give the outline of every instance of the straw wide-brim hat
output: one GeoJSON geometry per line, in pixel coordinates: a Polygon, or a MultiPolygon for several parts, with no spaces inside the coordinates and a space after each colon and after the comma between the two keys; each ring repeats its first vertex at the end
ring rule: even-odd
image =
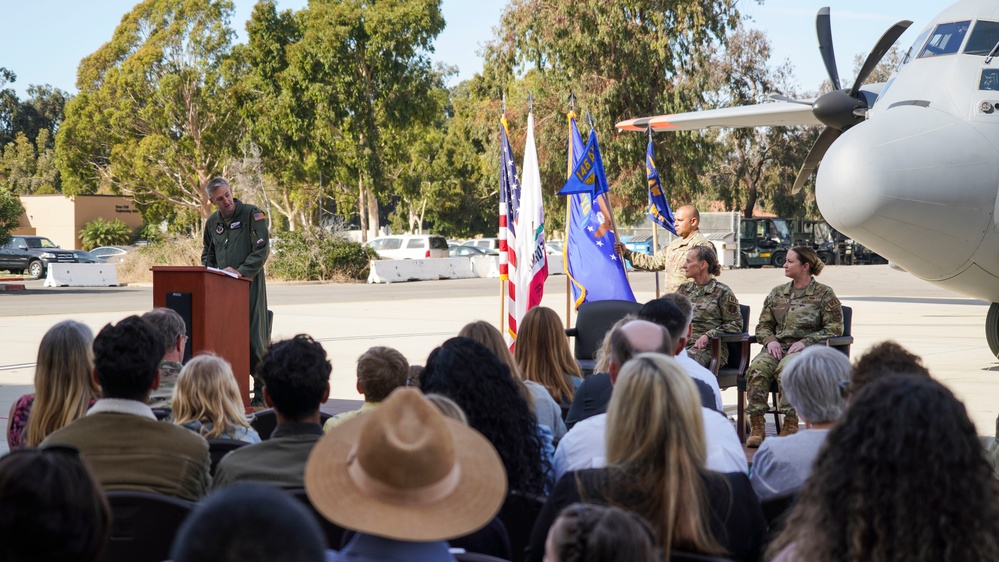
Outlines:
{"type": "Polygon", "coordinates": [[[342,423],[318,441],[311,453],[305,468],[305,487],[311,502],[320,513],[337,525],[368,534],[404,541],[422,542],[443,540],[463,536],[481,528],[494,518],[506,496],[507,479],[501,460],[492,445],[477,431],[443,415],[416,389],[402,387],[396,390],[374,410],[342,423]]]}

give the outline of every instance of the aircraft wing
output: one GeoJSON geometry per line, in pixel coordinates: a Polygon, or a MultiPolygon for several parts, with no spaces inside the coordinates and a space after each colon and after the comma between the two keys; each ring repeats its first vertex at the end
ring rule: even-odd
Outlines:
{"type": "Polygon", "coordinates": [[[814,116],[811,105],[807,104],[780,101],[747,106],[715,109],[634,119],[620,122],[615,125],[619,131],[631,131],[644,132],[650,124],[654,131],[680,131],[713,128],[744,128],[748,127],[816,125],[821,124],[814,116]]]}

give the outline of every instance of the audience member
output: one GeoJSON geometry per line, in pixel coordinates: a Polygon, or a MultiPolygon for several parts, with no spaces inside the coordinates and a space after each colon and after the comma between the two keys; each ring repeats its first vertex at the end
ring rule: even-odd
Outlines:
{"type": "Polygon", "coordinates": [[[107,324],[93,341],[95,375],[102,389],[103,397],[94,404],[85,416],[50,434],[40,446],[67,445],[76,447],[93,470],[105,490],[128,489],[171,495],[195,501],[204,495],[208,487],[210,462],[207,442],[198,435],[172,424],[159,422],[148,405],[148,394],[158,386],[158,365],[164,351],[161,335],[153,326],[136,316],[129,316],[115,325],[107,324]]]}
{"type": "MultiPolygon", "coordinates": [[[[537,562],[541,561],[545,538],[558,512],[565,506],[577,501],[613,505],[634,511],[649,521],[663,550],[663,558],[669,561],[671,551],[680,550],[741,560],[758,560],[766,525],[762,511],[746,475],[742,473],[719,474],[706,468],[707,451],[702,411],[693,381],[673,359],[657,353],[642,353],[630,360],[620,371],[607,416],[606,467],[569,473],[560,478],[537,520],[532,534],[527,560],[537,562]]],[[[640,321],[624,325],[623,331],[640,321]]]]}
{"type": "MultiPolygon", "coordinates": [[[[738,300],[730,288],[716,279],[721,270],[714,248],[706,245],[692,247],[687,253],[684,269],[686,277],[692,280],[679,286],[676,292],[689,299],[694,309],[691,331],[685,350],[693,360],[705,367],[709,367],[712,357],[709,342],[709,338],[728,333],[740,333],[743,329],[741,313],[738,300]]],[[[728,347],[721,344],[719,362],[724,366],[728,357],[728,347]]]]}
{"type": "Polygon", "coordinates": [[[575,503],[565,508],[552,525],[546,540],[544,558],[547,562],[657,562],[663,559],[656,545],[655,534],[647,522],[636,513],[610,506],[575,503]]]}
{"type": "Polygon", "coordinates": [[[750,479],[756,493],[761,500],[797,491],[804,483],[811,472],[814,461],[825,441],[830,427],[839,419],[845,410],[846,404],[840,389],[840,384],[849,380],[851,368],[848,358],[840,351],[825,346],[813,346],[806,349],[795,359],[788,364],[783,373],[783,386],[788,401],[796,410],[806,429],[798,433],[765,441],[754,455],[750,479]]]}
{"type": "Polygon", "coordinates": [[[848,401],[852,395],[861,392],[864,387],[885,376],[892,375],[912,375],[931,379],[931,374],[923,365],[920,357],[911,353],[898,343],[887,339],[869,348],[855,361],[849,383],[844,390],[848,401]]]}
{"type": "Polygon", "coordinates": [[[509,489],[529,494],[543,495],[550,481],[550,462],[545,456],[542,439],[535,416],[531,412],[528,404],[508,370],[493,353],[481,344],[468,338],[452,338],[431,352],[421,376],[421,387],[424,392],[442,394],[454,400],[464,411],[472,427],[484,435],[496,448],[506,471],[509,489]]]}
{"type": "Polygon", "coordinates": [[[566,425],[562,418],[562,412],[559,405],[544,386],[532,380],[525,380],[515,360],[498,329],[488,322],[481,320],[465,325],[458,334],[459,337],[466,337],[477,341],[492,351],[502,363],[508,367],[512,376],[521,384],[539,424],[546,426],[551,433],[553,442],[557,443],[566,432],[566,425]]]}
{"type": "MultiPolygon", "coordinates": [[[[576,424],[559,443],[554,456],[554,463],[556,480],[569,471],[602,467],[606,465],[608,414],[600,414],[586,419],[576,424]]],[[[636,354],[642,352],[651,352],[669,355],[676,348],[668,332],[661,326],[645,320],[633,320],[612,332],[610,380],[614,382],[621,367],[636,354]]],[[[694,405],[701,408],[702,426],[706,434],[707,450],[707,468],[720,472],[747,472],[748,468],[744,451],[733,427],[727,418],[712,409],[702,406],[700,397],[694,405]]],[[[691,379],[697,390],[698,381],[691,379]]]]}
{"type": "Polygon", "coordinates": [[[264,381],[263,396],[266,404],[274,410],[277,421],[276,427],[268,440],[239,448],[227,454],[217,465],[213,486],[218,488],[238,482],[261,482],[288,488],[304,487],[304,466],[315,444],[324,433],[320,421],[320,405],[328,399],[330,389],[329,382],[332,366],[322,345],[307,335],[300,334],[291,339],[272,344],[258,366],[257,375],[264,381]]]}
{"type": "Polygon", "coordinates": [[[306,490],[316,509],[334,523],[357,532],[342,550],[327,559],[331,561],[348,560],[358,562],[397,560],[418,560],[422,562],[454,561],[445,540],[470,534],[493,520],[506,496],[506,478],[501,461],[494,448],[478,432],[442,415],[416,389],[400,388],[393,392],[377,410],[336,427],[318,443],[306,466],[306,490]]]}
{"type": "Polygon", "coordinates": [[[688,356],[686,348],[692,329],[693,308],[691,302],[685,296],[675,293],[669,293],[658,299],[654,299],[643,305],[638,314],[638,318],[656,323],[665,328],[670,334],[676,346],[671,356],[682,366],[687,374],[710,387],[712,393],[711,400],[703,403],[703,405],[721,412],[723,411],[721,392],[716,375],[688,356]]]}
{"type": "Polygon", "coordinates": [[[567,428],[571,429],[578,422],[589,417],[606,412],[611,396],[612,386],[609,375],[611,334],[626,323],[637,318],[632,314],[628,314],[617,321],[605,334],[600,347],[597,351],[593,373],[585,378],[577,389],[565,421],[567,428]]]}
{"type": "Polygon", "coordinates": [[[172,400],[173,423],[194,431],[207,439],[232,439],[259,444],[260,438],[247,420],[237,384],[229,362],[209,352],[193,358],[182,370],[176,384],[172,400]]]}
{"type": "Polygon", "coordinates": [[[558,315],[552,309],[536,305],[527,312],[518,327],[517,340],[515,344],[514,355],[524,379],[536,382],[545,387],[556,402],[567,407],[571,404],[575,390],[582,381],[582,375],[569,347],[564,328],[558,315]]]}
{"type": "Polygon", "coordinates": [[[420,388],[419,380],[419,376],[423,369],[423,365],[411,364],[409,370],[405,386],[409,387],[420,388]]]}
{"type": "Polygon", "coordinates": [[[370,348],[358,358],[356,372],[357,381],[356,386],[358,393],[364,395],[364,402],[360,409],[345,412],[335,415],[328,419],[324,425],[324,431],[328,432],[334,427],[346,420],[369,411],[374,408],[390,394],[395,388],[406,385],[409,374],[409,364],[407,359],[398,351],[392,348],[380,346],[370,348]]]}
{"type": "Polygon", "coordinates": [[[0,459],[0,560],[7,562],[97,562],[105,550],[111,529],[111,510],[97,481],[75,449],[55,446],[44,449],[22,449],[11,453],[0,459]]]}
{"type": "Polygon", "coordinates": [[[40,344],[36,361],[34,380],[35,393],[21,396],[12,406],[8,421],[7,440],[10,449],[15,450],[24,446],[36,447],[52,432],[83,416],[96,400],[99,389],[93,377],[92,331],[84,324],[70,320],[56,324],[45,333],[40,344]]]}
{"type": "Polygon", "coordinates": [[[996,560],[999,554],[999,483],[994,479],[964,406],[945,386],[923,376],[887,376],[873,382],[855,395],[842,420],[833,427],[784,529],[769,549],[779,562],[861,560],[872,562],[911,561],[954,562],[976,560],[996,560]]]}
{"type": "Polygon", "coordinates": [[[187,517],[177,534],[171,552],[172,562],[323,562],[326,558],[325,541],[317,519],[297,499],[271,486],[245,483],[214,492],[187,517]]]}
{"type": "Polygon", "coordinates": [[[461,407],[454,401],[443,394],[429,393],[424,396],[432,404],[445,416],[460,422],[464,425],[468,425],[468,419],[461,407]]]}
{"type": "Polygon", "coordinates": [[[176,384],[182,368],[186,345],[188,340],[186,324],[180,314],[170,308],[158,307],[142,315],[141,318],[156,327],[161,333],[166,351],[159,365],[160,379],[159,387],[151,393],[150,404],[151,408],[170,408],[173,390],[176,384]]]}

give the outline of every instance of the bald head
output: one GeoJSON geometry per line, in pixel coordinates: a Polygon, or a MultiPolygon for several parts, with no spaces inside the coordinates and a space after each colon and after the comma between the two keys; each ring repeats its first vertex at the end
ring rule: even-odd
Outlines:
{"type": "Polygon", "coordinates": [[[674,223],[676,234],[685,239],[698,230],[699,226],[699,212],[693,205],[684,205],[675,211],[674,216],[674,223]]]}
{"type": "Polygon", "coordinates": [[[608,369],[612,383],[616,381],[618,370],[636,354],[646,352],[654,352],[672,356],[673,339],[665,329],[657,324],[644,320],[633,320],[614,330],[611,335],[610,348],[610,364],[608,369]]]}

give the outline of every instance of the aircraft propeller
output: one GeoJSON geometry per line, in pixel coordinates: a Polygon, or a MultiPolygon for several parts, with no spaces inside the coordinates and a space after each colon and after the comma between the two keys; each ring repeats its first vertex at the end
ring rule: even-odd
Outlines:
{"type": "MultiPolygon", "coordinates": [[[[816,28],[821,55],[834,90],[821,96],[811,103],[813,115],[826,126],[810,150],[797,176],[791,194],[798,193],[832,144],[844,131],[865,119],[867,111],[876,98],[869,93],[861,91],[861,87],[894,43],[913,22],[906,20],[900,21],[888,29],[881,37],[865,61],[859,73],[850,89],[842,88],[836,65],[830,21],[830,11],[828,7],[822,7],[816,16],[816,28]]],[[[778,94],[770,94],[771,99],[796,103],[809,104],[778,94]]]]}

